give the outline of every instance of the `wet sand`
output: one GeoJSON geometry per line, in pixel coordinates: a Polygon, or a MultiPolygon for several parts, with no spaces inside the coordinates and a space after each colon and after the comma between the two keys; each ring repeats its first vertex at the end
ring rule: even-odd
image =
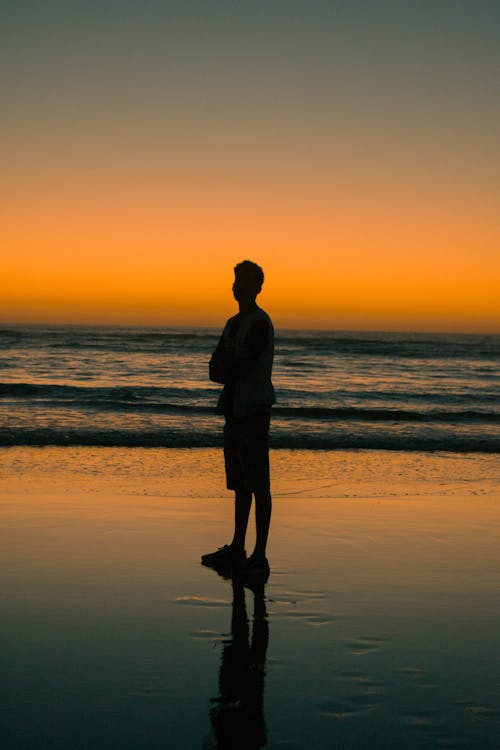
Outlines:
{"type": "Polygon", "coordinates": [[[109,449],[16,449],[1,450],[0,489],[0,562],[3,659],[1,743],[4,748],[261,748],[497,748],[500,734],[500,500],[497,456],[371,452],[317,453],[278,451],[272,456],[275,496],[269,555],[272,571],[266,587],[235,584],[199,564],[200,554],[228,541],[232,511],[229,493],[224,492],[219,453],[212,451],[160,451],[109,449]]]}

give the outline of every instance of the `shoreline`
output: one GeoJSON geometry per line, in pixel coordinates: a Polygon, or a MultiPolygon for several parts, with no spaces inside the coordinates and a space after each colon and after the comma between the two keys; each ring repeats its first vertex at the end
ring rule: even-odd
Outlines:
{"type": "MultiPolygon", "coordinates": [[[[0,449],[0,492],[43,492],[47,482],[52,491],[81,488],[85,491],[195,498],[233,497],[225,488],[222,450],[211,448],[112,448],[105,447],[14,446],[0,449]]],[[[362,450],[315,451],[292,449],[270,449],[272,491],[274,497],[354,498],[375,496],[384,497],[415,495],[487,495],[495,492],[500,484],[500,462],[497,454],[362,450]]]]}

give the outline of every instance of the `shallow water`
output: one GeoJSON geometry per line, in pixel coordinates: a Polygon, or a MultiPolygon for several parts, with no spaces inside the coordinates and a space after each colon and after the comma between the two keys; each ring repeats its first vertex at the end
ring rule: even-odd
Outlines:
{"type": "MultiPolygon", "coordinates": [[[[497,748],[500,734],[500,662],[498,640],[500,609],[500,498],[495,493],[356,497],[331,499],[289,495],[275,498],[270,550],[272,575],[263,592],[235,585],[200,565],[198,556],[226,540],[232,506],[224,499],[126,494],[86,473],[87,486],[63,486],[36,472],[37,490],[26,464],[16,486],[2,491],[0,561],[3,664],[1,738],[5,748],[214,748],[219,747],[318,748],[497,748]]],[[[196,451],[184,460],[184,471],[198,464],[196,451]]],[[[396,475],[400,466],[386,458],[387,475],[396,475]]],[[[466,457],[462,459],[463,478],[473,473],[466,457]]]]}

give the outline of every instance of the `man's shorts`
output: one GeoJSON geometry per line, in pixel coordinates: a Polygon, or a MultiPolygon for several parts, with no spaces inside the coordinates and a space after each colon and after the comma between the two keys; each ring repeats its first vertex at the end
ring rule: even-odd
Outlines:
{"type": "Polygon", "coordinates": [[[254,492],[269,491],[270,487],[269,456],[269,436],[270,412],[265,412],[237,418],[227,416],[224,428],[224,454],[227,488],[233,490],[244,490],[254,492]]]}

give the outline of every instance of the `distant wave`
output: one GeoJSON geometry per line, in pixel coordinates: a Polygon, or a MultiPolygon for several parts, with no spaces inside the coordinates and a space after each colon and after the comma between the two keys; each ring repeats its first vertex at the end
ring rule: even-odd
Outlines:
{"type": "Polygon", "coordinates": [[[217,386],[200,390],[176,387],[126,386],[76,386],[53,384],[21,383],[0,383],[0,398],[33,399],[70,400],[74,403],[85,403],[90,401],[105,408],[106,402],[119,404],[128,402],[132,405],[142,403],[146,405],[152,397],[161,398],[162,402],[157,406],[164,406],[164,401],[169,398],[189,400],[193,401],[202,396],[215,396],[221,389],[217,386]]]}
{"type": "Polygon", "coordinates": [[[198,332],[137,330],[125,329],[67,329],[61,328],[55,329],[32,328],[28,329],[0,329],[0,349],[15,348],[38,349],[41,345],[45,350],[94,351],[104,351],[119,352],[124,354],[157,352],[180,351],[184,349],[206,351],[212,350],[220,334],[206,330],[198,332]]]}
{"type": "MultiPolygon", "coordinates": [[[[276,347],[281,356],[290,357],[289,366],[294,367],[293,358],[300,352],[313,352],[316,356],[329,355],[363,357],[384,357],[433,360],[431,359],[500,359],[500,337],[496,335],[454,334],[401,334],[375,333],[354,334],[326,331],[297,332],[278,330],[276,334],[276,347]]],[[[124,353],[122,354],[178,351],[185,350],[203,352],[211,351],[221,332],[215,329],[178,330],[115,328],[15,328],[0,329],[0,348],[37,348],[42,344],[44,349],[89,350],[103,350],[124,353]]],[[[299,357],[295,366],[304,367],[304,361],[299,357]]]]}
{"type": "Polygon", "coordinates": [[[440,411],[436,410],[420,411],[393,409],[345,408],[309,408],[305,407],[287,408],[274,407],[273,411],[274,415],[295,418],[299,417],[304,418],[332,420],[346,420],[406,422],[477,422],[500,423],[500,413],[475,410],[453,411],[440,411]]]}
{"type": "MultiPolygon", "coordinates": [[[[0,383],[0,399],[23,399],[35,407],[39,402],[55,407],[64,407],[123,412],[170,414],[213,414],[216,395],[219,391],[218,387],[204,390],[191,390],[183,388],[139,387],[93,387],[28,383],[0,383]],[[198,402],[206,400],[206,405],[198,402]]],[[[430,408],[418,410],[407,409],[352,407],[304,406],[278,406],[273,407],[273,416],[285,419],[301,419],[323,421],[414,422],[437,422],[460,423],[480,422],[492,424],[500,424],[500,412],[487,409],[442,409],[430,408]]]]}
{"type": "MultiPolygon", "coordinates": [[[[0,431],[0,446],[6,447],[19,446],[93,446],[97,447],[212,448],[221,447],[222,443],[220,432],[208,433],[194,433],[188,430],[182,430],[171,432],[160,430],[121,430],[97,431],[89,429],[71,430],[43,429],[23,430],[11,429],[6,431],[0,431]]],[[[347,435],[327,435],[278,433],[271,436],[271,447],[275,449],[343,450],[356,449],[415,451],[479,452],[494,453],[500,450],[499,441],[481,437],[473,437],[466,435],[397,436],[380,433],[368,435],[359,434],[347,435]]]]}
{"type": "MultiPolygon", "coordinates": [[[[327,337],[303,338],[298,337],[288,338],[277,338],[282,354],[293,354],[297,347],[311,350],[317,353],[344,355],[405,358],[442,359],[460,358],[465,359],[500,358],[500,338],[496,336],[471,339],[467,340],[466,337],[455,338],[451,336],[438,339],[428,338],[408,339],[400,338],[392,340],[372,338],[347,338],[331,336],[327,337]],[[287,350],[291,343],[294,347],[287,350]]],[[[300,368],[303,364],[299,361],[296,366],[300,368]]]]}
{"type": "MultiPolygon", "coordinates": [[[[52,406],[78,408],[108,411],[167,414],[213,414],[216,395],[220,389],[191,390],[182,388],[125,387],[91,387],[45,384],[15,383],[0,383],[0,399],[25,399],[35,407],[40,401],[47,402],[52,406]],[[206,399],[206,404],[195,403],[206,399]]],[[[500,411],[470,409],[458,410],[429,408],[420,410],[358,407],[296,406],[277,406],[273,407],[273,416],[285,419],[295,419],[325,421],[411,422],[469,423],[474,422],[500,424],[500,411]]]]}

